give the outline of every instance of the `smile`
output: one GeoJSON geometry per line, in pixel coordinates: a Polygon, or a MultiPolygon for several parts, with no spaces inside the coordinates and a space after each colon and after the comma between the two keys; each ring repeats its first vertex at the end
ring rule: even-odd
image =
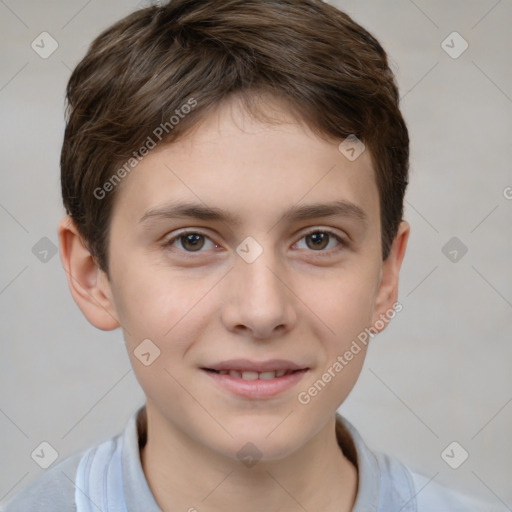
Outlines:
{"type": "Polygon", "coordinates": [[[264,372],[233,370],[217,370],[202,368],[203,373],[209,377],[215,384],[217,388],[232,395],[248,399],[265,399],[275,397],[296,386],[303,377],[308,371],[308,369],[291,370],[262,371],[264,372]]]}
{"type": "Polygon", "coordinates": [[[222,375],[228,375],[234,378],[246,380],[270,380],[288,375],[295,372],[301,370],[282,370],[259,372],[253,371],[231,370],[220,370],[206,369],[206,370],[222,375]]]}

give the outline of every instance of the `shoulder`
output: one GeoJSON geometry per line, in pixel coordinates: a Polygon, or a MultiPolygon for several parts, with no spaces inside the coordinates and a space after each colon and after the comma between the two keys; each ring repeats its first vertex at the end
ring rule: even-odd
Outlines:
{"type": "Polygon", "coordinates": [[[425,476],[415,472],[409,469],[415,488],[417,507],[417,512],[429,512],[433,510],[437,510],[449,512],[466,512],[470,510],[473,512],[487,512],[491,509],[489,503],[484,503],[472,496],[444,486],[425,476]]]}
{"type": "Polygon", "coordinates": [[[470,510],[474,512],[486,512],[490,511],[490,505],[479,500],[472,496],[444,486],[435,481],[433,477],[428,477],[414,471],[396,458],[387,454],[375,452],[381,471],[381,495],[393,494],[395,501],[400,496],[405,510],[417,512],[430,512],[434,511],[445,512],[466,512],[470,510]]]}
{"type": "Polygon", "coordinates": [[[358,493],[353,512],[366,512],[370,510],[378,512],[388,512],[392,510],[399,510],[403,512],[486,512],[502,510],[493,505],[484,502],[468,494],[462,493],[439,484],[434,477],[427,477],[411,469],[397,458],[383,452],[371,449],[365,443],[357,429],[345,418],[338,413],[336,417],[336,433],[339,445],[344,453],[358,468],[359,478],[358,493]]]}
{"type": "Polygon", "coordinates": [[[486,512],[502,510],[493,505],[484,502],[468,494],[462,493],[439,484],[434,477],[427,477],[413,470],[394,456],[369,448],[355,427],[345,418],[337,413],[336,418],[336,433],[339,444],[347,458],[356,464],[359,475],[358,492],[353,512],[366,512],[370,510],[378,512],[388,512],[392,510],[399,510],[403,512],[486,512]]]}
{"type": "Polygon", "coordinates": [[[0,505],[0,512],[75,512],[76,508],[74,495],[75,491],[74,482],[77,468],[81,458],[85,451],[83,451],[70,456],[54,466],[48,469],[34,481],[4,503],[0,505]]]}

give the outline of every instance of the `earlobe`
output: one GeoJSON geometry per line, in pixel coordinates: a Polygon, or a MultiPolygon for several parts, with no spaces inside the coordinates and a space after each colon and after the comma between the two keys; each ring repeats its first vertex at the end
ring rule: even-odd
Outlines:
{"type": "Polygon", "coordinates": [[[74,300],[88,321],[96,327],[102,330],[112,330],[120,326],[116,314],[109,282],[107,276],[97,265],[91,254],[82,242],[81,237],[73,221],[69,216],[65,216],[59,223],[58,232],[60,256],[70,290],[74,300]]]}
{"type": "Polygon", "coordinates": [[[397,301],[398,295],[398,285],[400,268],[405,254],[410,231],[410,226],[406,221],[402,221],[393,242],[387,259],[383,262],[380,282],[377,293],[372,324],[377,331],[382,331],[388,323],[382,321],[384,316],[389,318],[393,316],[392,312],[397,301]],[[382,328],[378,327],[383,324],[382,328]]]}

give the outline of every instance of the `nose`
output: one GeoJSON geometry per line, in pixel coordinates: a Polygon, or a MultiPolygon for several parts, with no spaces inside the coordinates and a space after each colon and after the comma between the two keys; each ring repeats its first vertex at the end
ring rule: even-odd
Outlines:
{"type": "Polygon", "coordinates": [[[282,334],[292,329],[296,322],[297,318],[294,296],[285,274],[282,268],[269,250],[265,250],[254,262],[249,263],[237,257],[233,270],[228,274],[225,284],[225,295],[228,299],[224,302],[222,317],[225,327],[230,331],[244,334],[251,338],[266,339],[282,334]]]}

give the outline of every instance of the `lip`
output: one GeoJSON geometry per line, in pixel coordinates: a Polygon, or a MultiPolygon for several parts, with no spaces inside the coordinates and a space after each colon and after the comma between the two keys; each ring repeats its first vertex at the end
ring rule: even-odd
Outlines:
{"type": "Polygon", "coordinates": [[[239,378],[233,377],[228,374],[220,374],[212,372],[202,368],[201,371],[212,379],[213,382],[221,388],[237,396],[250,399],[265,399],[274,397],[294,387],[310,369],[305,368],[294,371],[294,373],[288,374],[268,380],[254,379],[256,380],[246,380],[239,378]]]}
{"type": "Polygon", "coordinates": [[[232,359],[234,360],[229,360],[202,367],[201,369],[211,369],[219,371],[228,371],[230,370],[262,372],[284,370],[301,370],[308,369],[306,365],[302,365],[288,360],[276,359],[258,362],[245,359],[232,359]]]}

